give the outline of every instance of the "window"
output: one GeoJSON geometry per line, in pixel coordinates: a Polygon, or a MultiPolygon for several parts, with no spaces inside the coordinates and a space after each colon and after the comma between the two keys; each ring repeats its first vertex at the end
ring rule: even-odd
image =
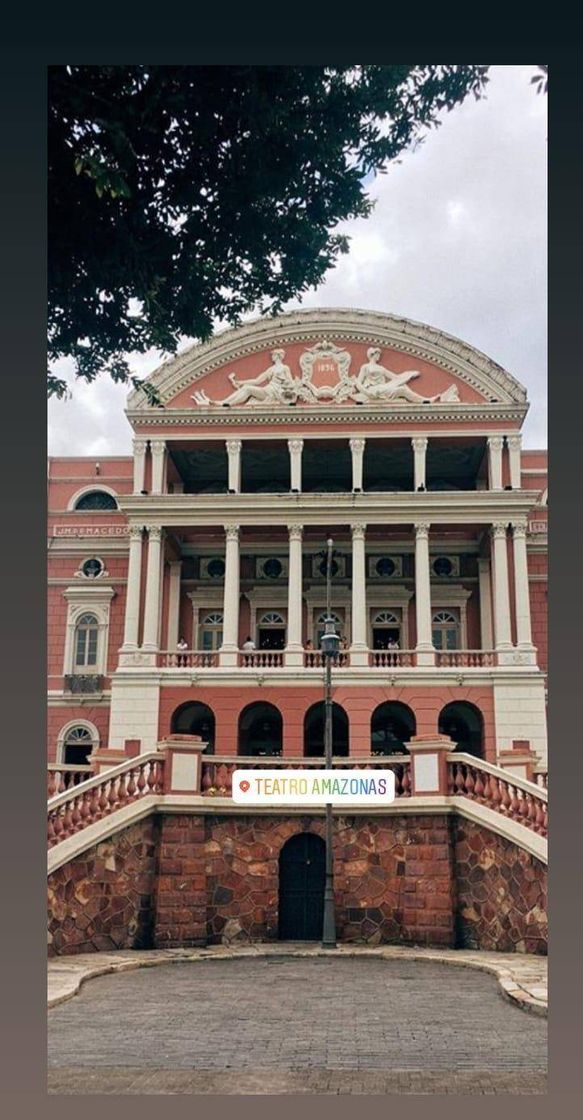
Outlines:
{"type": "Polygon", "coordinates": [[[218,650],[222,644],[223,638],[223,612],[210,612],[203,620],[201,627],[201,649],[208,652],[218,650]]]}
{"type": "Polygon", "coordinates": [[[212,558],[207,565],[207,571],[209,576],[214,579],[219,579],[223,577],[225,573],[225,561],[221,558],[212,558]]]}
{"type": "Polygon", "coordinates": [[[118,508],[115,497],[107,492],[100,490],[93,490],[82,495],[75,504],[75,509],[80,511],[91,510],[117,510],[118,508]]]}
{"type": "Polygon", "coordinates": [[[438,650],[455,650],[459,648],[459,618],[451,611],[441,610],[434,612],[432,619],[432,639],[434,647],[438,650]]]}
{"type": "Polygon", "coordinates": [[[63,745],[63,761],[65,764],[82,765],[86,765],[89,761],[89,757],[93,748],[93,738],[89,730],[84,727],[74,727],[68,732],[63,745]]]}
{"type": "Polygon", "coordinates": [[[95,615],[87,613],[80,616],[75,629],[74,663],[75,669],[96,669],[97,663],[98,634],[99,632],[98,621],[95,615]]]}
{"type": "Polygon", "coordinates": [[[281,613],[274,611],[268,611],[261,616],[258,625],[258,645],[260,650],[280,650],[285,647],[286,625],[285,620],[281,613]]]}
{"type": "Polygon", "coordinates": [[[102,574],[104,570],[103,562],[98,557],[92,557],[83,562],[81,570],[84,576],[91,579],[96,578],[102,574]]]}

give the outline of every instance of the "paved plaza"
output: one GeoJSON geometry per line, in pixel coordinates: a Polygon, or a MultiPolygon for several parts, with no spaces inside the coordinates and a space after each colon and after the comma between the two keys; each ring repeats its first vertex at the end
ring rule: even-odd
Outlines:
{"type": "Polygon", "coordinates": [[[546,1020],[523,1011],[503,997],[496,978],[478,970],[416,959],[289,957],[272,953],[265,956],[181,962],[100,977],[83,986],[78,995],[49,1011],[49,1092],[59,1094],[144,1094],[387,1093],[492,1094],[546,1092],[546,1020]]]}

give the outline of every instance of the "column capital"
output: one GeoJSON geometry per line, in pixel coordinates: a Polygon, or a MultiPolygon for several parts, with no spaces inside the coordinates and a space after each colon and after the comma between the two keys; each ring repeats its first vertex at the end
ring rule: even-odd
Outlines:
{"type": "Polygon", "coordinates": [[[490,532],[493,538],[496,539],[506,538],[507,528],[507,522],[494,522],[490,528],[490,532]]]}
{"type": "Polygon", "coordinates": [[[350,527],[351,529],[353,539],[364,538],[366,532],[367,524],[362,522],[358,522],[356,523],[352,523],[350,527]]]}
{"type": "Polygon", "coordinates": [[[414,524],[415,533],[417,538],[427,538],[429,534],[430,526],[430,522],[426,521],[421,521],[414,524]]]}
{"type": "Polygon", "coordinates": [[[364,451],[366,443],[366,440],[363,438],[351,438],[349,441],[349,445],[352,452],[360,453],[364,451]]]}
{"type": "Polygon", "coordinates": [[[514,433],[506,436],[507,447],[519,450],[521,449],[522,441],[522,433],[514,433]]]}
{"type": "Polygon", "coordinates": [[[240,527],[238,524],[230,523],[224,525],[224,528],[227,540],[238,540],[239,538],[240,527]]]}
{"type": "Polygon", "coordinates": [[[428,445],[428,437],[412,437],[411,442],[412,446],[415,451],[421,452],[426,450],[428,445]]]}
{"type": "Polygon", "coordinates": [[[242,440],[236,439],[226,439],[226,447],[228,454],[240,454],[242,447],[242,440]]]}
{"type": "Polygon", "coordinates": [[[303,525],[287,525],[290,540],[302,540],[303,536],[303,525]]]}
{"type": "Polygon", "coordinates": [[[143,526],[141,525],[130,524],[129,529],[129,534],[130,540],[142,540],[143,532],[143,526]]]}
{"type": "Polygon", "coordinates": [[[519,537],[525,538],[527,531],[527,519],[520,519],[511,523],[513,534],[515,539],[519,537]]]}
{"type": "Polygon", "coordinates": [[[304,446],[304,440],[300,438],[295,438],[293,439],[288,439],[287,443],[288,445],[288,450],[291,452],[298,453],[302,451],[304,446]]]}
{"type": "Polygon", "coordinates": [[[504,442],[504,437],[500,435],[492,435],[487,437],[488,446],[494,450],[502,450],[504,442]]]}
{"type": "Polygon", "coordinates": [[[150,541],[161,541],[164,534],[164,530],[162,526],[158,525],[146,525],[145,528],[147,529],[150,541]]]}
{"type": "Polygon", "coordinates": [[[145,456],[147,449],[147,445],[148,441],[146,438],[136,437],[133,441],[133,450],[134,456],[145,456]]]}
{"type": "Polygon", "coordinates": [[[151,452],[155,456],[162,456],[166,451],[166,440],[155,439],[150,441],[151,452]]]}

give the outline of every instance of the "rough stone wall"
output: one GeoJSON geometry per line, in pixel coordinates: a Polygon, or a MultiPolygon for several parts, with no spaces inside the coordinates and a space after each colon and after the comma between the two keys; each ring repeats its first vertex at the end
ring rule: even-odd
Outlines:
{"type": "Polygon", "coordinates": [[[547,954],[547,869],[539,860],[511,842],[470,821],[458,818],[455,824],[455,874],[457,894],[456,913],[456,943],[458,947],[489,950],[547,954]]]}
{"type": "MultiPolygon", "coordinates": [[[[180,815],[163,818],[160,846],[160,864],[154,942],[157,947],[254,940],[272,940],[278,937],[279,854],[284,843],[297,832],[310,831],[323,836],[322,818],[250,816],[197,817],[180,815]]],[[[454,943],[453,859],[449,820],[444,816],[390,817],[343,817],[335,819],[335,885],[338,934],[344,941],[391,942],[452,947],[454,943]]]]}
{"type": "Polygon", "coordinates": [[[123,830],[67,863],[51,874],[48,881],[48,955],[71,954],[115,949],[148,948],[152,943],[154,889],[156,881],[159,819],[153,815],[123,830]]]}
{"type": "MultiPolygon", "coordinates": [[[[120,948],[175,947],[278,939],[279,854],[287,839],[302,830],[323,836],[324,819],[307,816],[165,814],[148,818],[114,835],[53,873],[49,879],[49,954],[74,953],[120,948]]],[[[335,818],[335,882],[337,931],[341,941],[478,948],[488,950],[546,953],[547,941],[546,906],[546,867],[515,844],[467,820],[438,814],[346,817],[335,818]]]]}

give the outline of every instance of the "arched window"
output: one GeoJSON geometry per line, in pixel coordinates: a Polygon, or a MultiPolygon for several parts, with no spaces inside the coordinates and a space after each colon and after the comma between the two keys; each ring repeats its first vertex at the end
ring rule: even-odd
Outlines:
{"type": "Polygon", "coordinates": [[[97,730],[93,725],[85,723],[67,725],[60,733],[57,748],[57,760],[60,764],[83,766],[89,763],[92,750],[99,745],[99,738],[97,730]]]}
{"type": "Polygon", "coordinates": [[[384,610],[378,611],[372,620],[372,649],[375,650],[395,649],[400,647],[401,643],[401,620],[394,611],[384,610]]]}
{"type": "Polygon", "coordinates": [[[75,505],[75,510],[85,511],[90,510],[104,511],[111,510],[117,510],[118,506],[115,497],[106,491],[100,490],[92,490],[83,494],[78,500],[75,505]]]}
{"type": "Polygon", "coordinates": [[[214,753],[215,733],[215,716],[213,710],[206,704],[199,702],[187,702],[176,709],[172,715],[171,726],[172,732],[176,734],[187,734],[200,736],[207,745],[205,753],[210,754],[214,753]]]}
{"type": "Polygon", "coordinates": [[[97,664],[98,636],[99,632],[98,621],[95,615],[87,613],[80,616],[75,627],[74,648],[74,664],[75,670],[96,670],[97,664]]]}
{"type": "Polygon", "coordinates": [[[201,624],[200,631],[200,648],[204,651],[211,651],[218,650],[222,644],[223,638],[223,612],[215,611],[206,615],[201,624]]]}
{"type": "Polygon", "coordinates": [[[459,634],[460,630],[459,619],[456,613],[450,610],[439,610],[432,613],[432,639],[434,647],[438,650],[455,650],[459,648],[459,634]]]}
{"type": "MultiPolygon", "coordinates": [[[[304,757],[323,757],[325,753],[324,733],[325,729],[325,706],[323,701],[318,701],[307,710],[304,719],[304,757]]],[[[333,756],[347,757],[349,753],[349,720],[345,711],[337,702],[332,703],[332,736],[333,756]]]]}
{"type": "Polygon", "coordinates": [[[261,650],[277,650],[284,649],[285,645],[286,631],[286,625],[285,620],[281,613],[273,610],[264,613],[259,620],[258,625],[258,645],[261,650]]]}
{"type": "Polygon", "coordinates": [[[479,758],[484,758],[484,726],[482,712],[474,705],[465,701],[456,701],[450,703],[443,708],[439,716],[438,727],[439,733],[450,737],[456,745],[455,749],[474,755],[479,758]]]}
{"type": "Polygon", "coordinates": [[[371,754],[376,755],[401,754],[409,752],[405,745],[416,732],[416,722],[414,712],[406,705],[398,701],[381,703],[373,712],[371,719],[371,754]]]}
{"type": "Polygon", "coordinates": [[[254,702],[244,708],[240,714],[238,724],[238,754],[246,756],[263,756],[278,755],[282,754],[283,724],[281,713],[273,704],[266,702],[254,702]]]}

